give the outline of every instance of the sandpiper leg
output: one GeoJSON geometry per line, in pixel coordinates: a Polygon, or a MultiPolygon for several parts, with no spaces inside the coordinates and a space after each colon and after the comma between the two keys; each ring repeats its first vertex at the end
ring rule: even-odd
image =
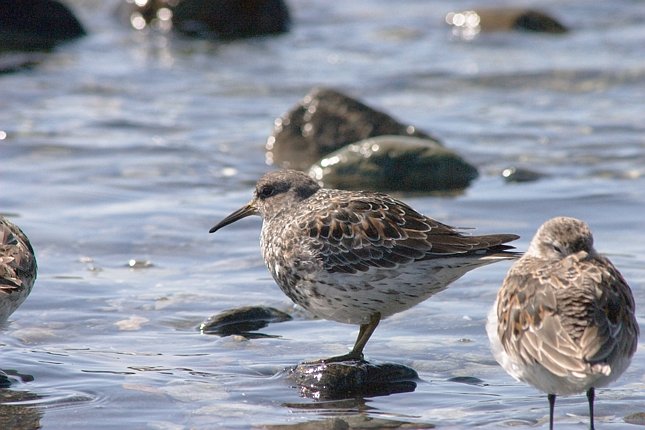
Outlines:
{"type": "Polygon", "coordinates": [[[554,412],[554,408],[555,404],[556,396],[555,394],[548,394],[549,407],[550,415],[549,422],[549,426],[550,430],[553,430],[554,412]]]}
{"type": "Polygon", "coordinates": [[[362,352],[366,344],[378,325],[380,321],[381,317],[380,313],[374,313],[370,318],[370,323],[361,325],[357,339],[355,344],[350,354],[356,355],[362,358],[363,354],[362,352]]]}
{"type": "Polygon", "coordinates": [[[590,427],[589,425],[590,430],[594,430],[594,407],[595,391],[594,387],[591,387],[587,392],[587,397],[589,404],[589,411],[590,427]]]}
{"type": "Polygon", "coordinates": [[[347,354],[337,356],[322,360],[325,362],[337,362],[354,360],[359,361],[364,360],[363,351],[366,344],[380,322],[381,317],[380,313],[376,313],[370,316],[370,322],[366,324],[362,324],[360,327],[358,336],[352,351],[347,354]]]}

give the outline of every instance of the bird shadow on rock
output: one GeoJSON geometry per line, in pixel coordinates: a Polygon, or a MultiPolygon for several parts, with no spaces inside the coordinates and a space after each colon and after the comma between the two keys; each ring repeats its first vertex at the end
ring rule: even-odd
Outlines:
{"type": "Polygon", "coordinates": [[[393,363],[371,363],[364,360],[350,360],[335,362],[328,362],[322,361],[301,363],[294,367],[285,369],[282,374],[290,383],[295,383],[302,397],[320,400],[339,400],[355,398],[383,396],[394,394],[414,391],[420,379],[416,371],[410,367],[393,363]]]}

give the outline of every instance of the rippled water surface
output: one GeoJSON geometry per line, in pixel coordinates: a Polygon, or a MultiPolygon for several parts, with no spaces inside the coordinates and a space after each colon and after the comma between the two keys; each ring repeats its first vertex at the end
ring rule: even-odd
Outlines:
{"type": "MultiPolygon", "coordinates": [[[[543,428],[548,415],[546,397],[531,388],[515,382],[495,363],[489,351],[484,328],[486,315],[509,264],[502,263],[475,270],[431,300],[382,322],[365,350],[370,361],[402,363],[417,370],[421,378],[414,392],[326,403],[305,398],[281,376],[281,369],[299,362],[345,352],[355,339],[357,327],[311,319],[298,311],[293,321],[271,325],[262,332],[276,337],[248,340],[201,335],[196,328],[208,316],[233,307],[262,304],[293,312],[291,304],[268,276],[258,249],[259,219],[242,220],[213,236],[206,232],[218,220],[247,201],[255,179],[268,169],[263,148],[275,120],[318,84],[336,87],[436,136],[480,168],[482,176],[463,194],[456,197],[402,196],[418,210],[453,225],[476,227],[478,232],[520,233],[518,248],[524,249],[538,225],[551,216],[565,214],[587,219],[595,233],[597,248],[610,256],[634,288],[640,325],[645,321],[645,81],[645,3],[627,0],[607,2],[547,1],[540,5],[573,29],[564,37],[514,33],[485,34],[469,41],[454,37],[442,21],[447,11],[472,7],[472,2],[290,0],[295,25],[288,35],[221,44],[131,31],[112,19],[115,2],[77,1],[70,3],[91,32],[89,37],[60,48],[33,70],[0,76],[0,127],[7,135],[0,143],[0,212],[9,215],[31,237],[41,269],[32,294],[0,331],[1,366],[13,382],[11,389],[0,389],[0,415],[16,428],[112,428],[173,429],[285,425],[349,415],[435,425],[441,428],[543,428]],[[511,165],[546,173],[546,178],[531,183],[505,183],[499,173],[511,165]],[[453,381],[455,377],[479,378],[477,386],[453,381]]],[[[629,370],[611,388],[598,390],[597,421],[600,428],[624,428],[623,416],[645,411],[645,352],[640,347],[629,370]]],[[[584,395],[558,399],[556,414],[559,429],[586,429],[587,407],[584,395]]]]}

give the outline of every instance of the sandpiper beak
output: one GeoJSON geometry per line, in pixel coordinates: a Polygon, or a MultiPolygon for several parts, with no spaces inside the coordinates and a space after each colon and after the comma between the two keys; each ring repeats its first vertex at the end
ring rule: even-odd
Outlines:
{"type": "Polygon", "coordinates": [[[213,233],[222,228],[234,222],[246,217],[253,215],[259,214],[252,202],[239,209],[229,215],[209,230],[209,233],[213,233]]]}

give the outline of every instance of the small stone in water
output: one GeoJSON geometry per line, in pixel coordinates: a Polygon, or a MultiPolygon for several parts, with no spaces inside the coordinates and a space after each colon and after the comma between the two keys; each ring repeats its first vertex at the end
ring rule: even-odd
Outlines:
{"type": "Polygon", "coordinates": [[[536,181],[544,177],[544,174],[527,169],[516,167],[510,167],[502,170],[502,176],[506,182],[531,182],[536,181]]]}
{"type": "Polygon", "coordinates": [[[645,412],[637,412],[639,413],[634,413],[629,415],[624,418],[624,421],[629,424],[631,424],[645,426],[645,412]]]}
{"type": "Polygon", "coordinates": [[[153,266],[152,262],[148,260],[144,260],[130,259],[128,262],[128,266],[133,269],[148,268],[153,266]]]}
{"type": "Polygon", "coordinates": [[[453,382],[461,383],[471,385],[479,386],[483,386],[487,385],[484,381],[478,378],[469,376],[459,376],[457,377],[453,377],[448,379],[448,381],[453,382]]]}
{"type": "Polygon", "coordinates": [[[126,331],[135,331],[141,329],[142,326],[150,320],[147,318],[135,315],[123,320],[117,321],[115,324],[119,330],[126,331]]]}
{"type": "Polygon", "coordinates": [[[256,306],[247,306],[224,311],[205,320],[200,326],[200,331],[204,334],[214,334],[222,336],[241,335],[248,337],[249,333],[265,327],[270,323],[287,321],[293,318],[289,315],[272,307],[256,306]]]}

